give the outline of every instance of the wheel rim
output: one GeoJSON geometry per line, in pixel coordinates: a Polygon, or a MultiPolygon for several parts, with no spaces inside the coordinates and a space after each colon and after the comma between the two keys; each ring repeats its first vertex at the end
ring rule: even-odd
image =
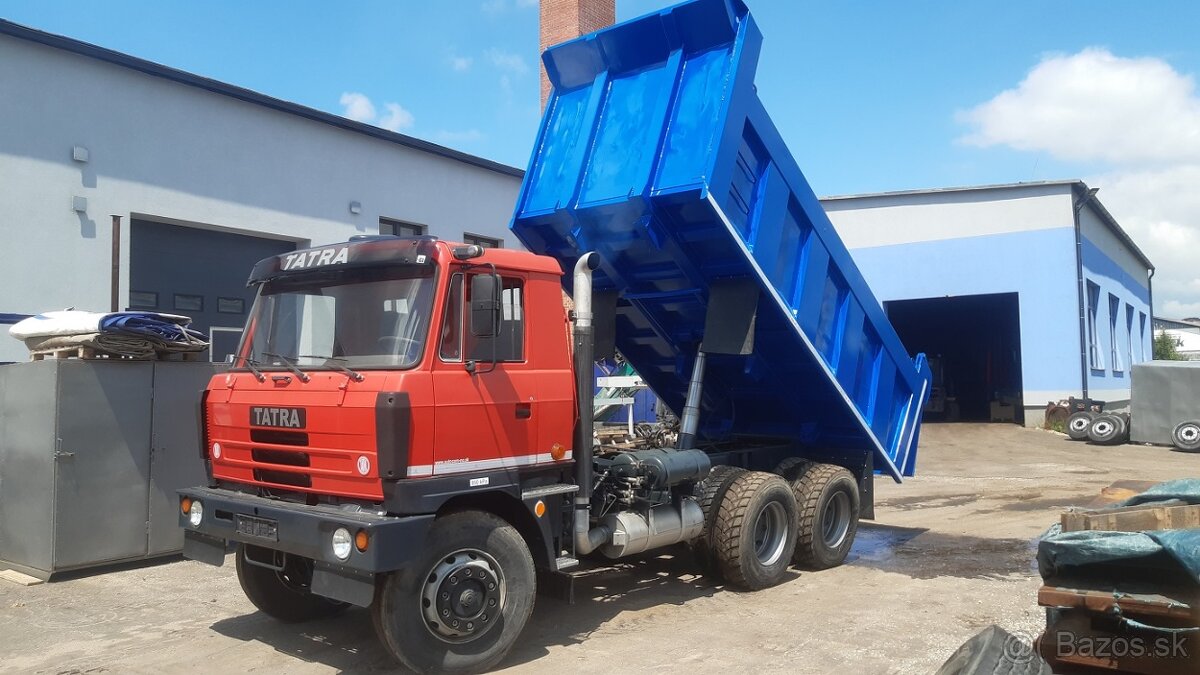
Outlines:
{"type": "Polygon", "coordinates": [[[770,566],[779,561],[783,556],[787,538],[788,526],[786,514],[782,505],[775,501],[771,501],[758,515],[753,526],[755,553],[758,560],[763,566],[770,566]]]}
{"type": "Polygon", "coordinates": [[[1086,431],[1090,423],[1090,420],[1083,418],[1077,418],[1071,421],[1070,428],[1077,432],[1086,431]]]}
{"type": "Polygon", "coordinates": [[[1093,426],[1097,436],[1107,436],[1113,431],[1114,427],[1112,424],[1106,421],[1098,421],[1093,426]]]}
{"type": "Polygon", "coordinates": [[[505,605],[506,587],[502,568],[492,556],[477,549],[462,549],[442,558],[428,573],[422,590],[421,607],[426,624],[433,635],[447,642],[458,643],[469,642],[479,638],[497,624],[505,605]]]}
{"type": "Polygon", "coordinates": [[[1186,425],[1181,428],[1178,433],[1180,439],[1186,443],[1190,444],[1200,439],[1200,427],[1193,425],[1186,425]]]}
{"type": "Polygon", "coordinates": [[[822,538],[827,547],[835,549],[840,547],[843,543],[849,530],[850,520],[850,505],[849,496],[840,491],[831,496],[824,508],[822,516],[822,538]]]}

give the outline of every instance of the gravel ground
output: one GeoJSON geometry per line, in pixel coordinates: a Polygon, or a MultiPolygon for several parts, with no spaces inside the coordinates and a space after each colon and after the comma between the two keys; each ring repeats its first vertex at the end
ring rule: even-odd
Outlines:
{"type": "MultiPolygon", "coordinates": [[[[927,425],[923,431],[918,477],[899,485],[878,482],[876,522],[863,524],[847,565],[817,573],[795,572],[779,587],[751,594],[724,589],[695,574],[690,556],[677,550],[590,572],[578,583],[579,602],[574,606],[540,597],[529,627],[503,666],[506,672],[658,672],[931,673],[967,638],[993,622],[1030,639],[1039,632],[1045,618],[1036,605],[1035,539],[1066,507],[1090,502],[1106,484],[1125,479],[1163,480],[1200,474],[1200,457],[1133,445],[1109,448],[1069,442],[1062,435],[1004,425],[927,425]]],[[[255,611],[240,591],[231,561],[223,568],[176,560],[24,587],[0,581],[0,672],[75,673],[271,672],[278,673],[382,672],[396,668],[378,644],[366,610],[353,610],[338,618],[299,625],[282,625],[255,611]]]]}

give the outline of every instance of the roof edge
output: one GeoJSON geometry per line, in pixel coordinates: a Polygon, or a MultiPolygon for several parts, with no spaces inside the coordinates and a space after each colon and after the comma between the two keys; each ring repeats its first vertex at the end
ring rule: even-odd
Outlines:
{"type": "MultiPolygon", "coordinates": [[[[832,202],[874,198],[942,194],[948,193],[1045,187],[1070,187],[1073,199],[1078,200],[1085,197],[1089,191],[1088,185],[1081,179],[1052,180],[948,187],[942,188],[918,189],[828,196],[818,198],[822,202],[832,202]]],[[[1099,199],[1092,197],[1082,204],[1091,208],[1115,236],[1151,271],[1155,270],[1155,266],[1111,214],[1099,199]]]]}
{"type": "Polygon", "coordinates": [[[524,170],[417,138],[348,119],[340,116],[267,95],[259,92],[181,70],[72,38],[32,28],[0,18],[0,34],[62,50],[214,93],[336,127],[503,174],[520,178],[524,176],[524,170]]]}

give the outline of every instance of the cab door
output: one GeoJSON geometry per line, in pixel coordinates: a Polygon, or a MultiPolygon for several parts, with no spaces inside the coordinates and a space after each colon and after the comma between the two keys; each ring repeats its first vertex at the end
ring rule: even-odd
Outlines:
{"type": "Polygon", "coordinates": [[[433,465],[428,476],[513,467],[536,463],[537,379],[527,361],[524,307],[524,279],[519,275],[501,272],[501,320],[498,336],[481,339],[470,334],[469,319],[471,277],[476,273],[489,274],[490,270],[454,272],[448,284],[434,366],[435,428],[433,465]]]}

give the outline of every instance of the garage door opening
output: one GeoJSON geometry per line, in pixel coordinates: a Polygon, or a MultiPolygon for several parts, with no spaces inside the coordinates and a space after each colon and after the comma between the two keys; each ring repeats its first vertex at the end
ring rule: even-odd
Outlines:
{"type": "Polygon", "coordinates": [[[218,363],[236,350],[255,290],[246,286],[246,280],[254,264],[266,257],[295,250],[295,243],[259,237],[136,219],[132,219],[130,234],[130,301],[128,309],[147,310],[186,315],[192,318],[192,327],[211,336],[210,359],[218,363]]]}
{"type": "Polygon", "coordinates": [[[1014,293],[994,294],[892,301],[885,303],[885,309],[902,342],[910,353],[924,352],[929,359],[934,376],[934,390],[924,418],[930,421],[1009,421],[1023,424],[1019,308],[1018,294],[1014,293]]]}

